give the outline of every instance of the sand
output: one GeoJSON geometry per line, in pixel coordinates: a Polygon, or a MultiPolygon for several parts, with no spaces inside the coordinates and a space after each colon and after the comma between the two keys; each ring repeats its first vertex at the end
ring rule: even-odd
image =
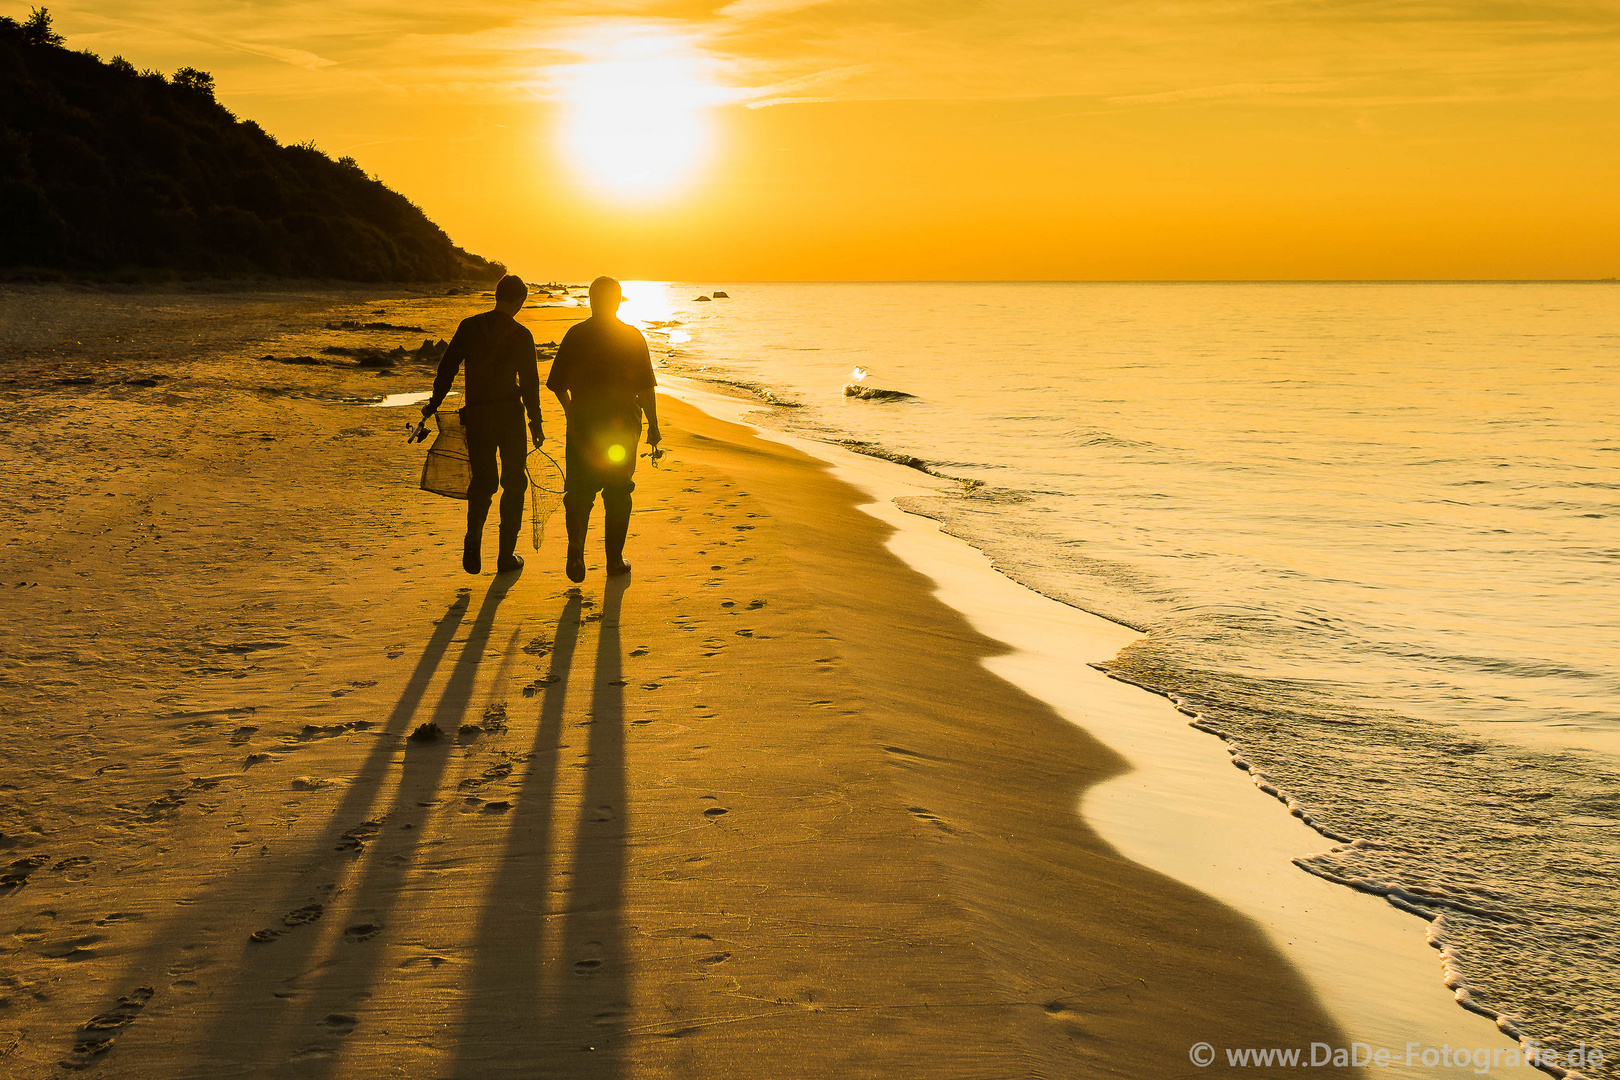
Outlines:
{"type": "MultiPolygon", "coordinates": [[[[466,577],[457,565],[461,505],[413,490],[421,449],[404,445],[405,410],[366,409],[339,399],[423,387],[420,369],[393,375],[260,361],[381,300],[288,298],[225,330],[183,305],[157,330],[114,311],[70,348],[55,330],[10,331],[0,497],[17,530],[5,550],[0,832],[13,881],[0,898],[0,1056],[10,1077],[58,1076],[64,1064],[118,1077],[327,1076],[1196,1076],[1187,1047],[1217,1031],[1229,1046],[1347,1045],[1346,1034],[1266,929],[1229,905],[1124,857],[1075,811],[1085,793],[1125,772],[1122,757],[986,665],[1009,650],[977,630],[888,546],[895,528],[858,509],[868,497],[809,456],[666,398],[666,466],[639,472],[629,581],[604,581],[597,530],[583,588],[563,580],[561,521],[520,575],[466,577]],[[430,720],[450,734],[434,743],[406,739],[430,720]]],[[[426,301],[386,303],[400,323],[422,315],[426,301]]],[[[540,340],[568,311],[530,311],[540,340]]],[[[76,322],[70,297],[56,303],[57,328],[76,322]]]]}

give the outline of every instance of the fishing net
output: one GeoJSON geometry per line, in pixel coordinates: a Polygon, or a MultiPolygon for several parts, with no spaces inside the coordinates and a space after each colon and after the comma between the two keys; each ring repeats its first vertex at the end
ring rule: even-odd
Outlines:
{"type": "Polygon", "coordinates": [[[554,458],[543,450],[536,449],[529,455],[526,467],[531,496],[531,531],[533,548],[538,553],[543,543],[547,521],[561,504],[564,490],[564,471],[554,458]],[[536,456],[545,460],[543,464],[536,464],[536,456]]]}
{"type": "Polygon", "coordinates": [[[457,411],[434,413],[439,431],[425,459],[420,484],[421,489],[448,497],[465,500],[468,496],[471,474],[465,428],[457,411]]]}

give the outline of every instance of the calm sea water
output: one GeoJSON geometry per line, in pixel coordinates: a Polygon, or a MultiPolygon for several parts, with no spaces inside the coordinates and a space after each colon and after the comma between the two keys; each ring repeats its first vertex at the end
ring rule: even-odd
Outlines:
{"type": "Polygon", "coordinates": [[[920,461],[963,484],[961,492],[908,504],[989,553],[1001,571],[1058,599],[1146,630],[1146,638],[1110,662],[1112,672],[1180,699],[1238,748],[1256,774],[1338,844],[1297,861],[1303,869],[1382,894],[1436,922],[1433,933],[1477,1005],[1546,1044],[1600,1046],[1620,1062],[1620,573],[1620,286],[1476,284],[1041,284],[722,284],[730,298],[701,303],[690,285],[633,284],[626,316],[647,325],[665,370],[747,385],[784,402],[764,422],[920,461]],[[913,395],[888,401],[846,398],[857,368],[863,385],[913,395]]]}

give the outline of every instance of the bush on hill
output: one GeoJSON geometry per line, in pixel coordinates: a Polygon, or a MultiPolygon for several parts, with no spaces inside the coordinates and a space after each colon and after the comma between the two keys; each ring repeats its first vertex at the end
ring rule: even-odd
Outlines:
{"type": "Polygon", "coordinates": [[[190,275],[332,278],[359,281],[493,279],[504,268],[460,249],[414,203],[364,173],[352,157],[334,161],[311,144],[283,146],[255,123],[238,120],[217,101],[210,73],[184,66],[170,79],[116,57],[110,62],[65,48],[42,7],[23,22],[0,16],[0,246],[0,267],[99,273],[162,271],[190,275]]]}

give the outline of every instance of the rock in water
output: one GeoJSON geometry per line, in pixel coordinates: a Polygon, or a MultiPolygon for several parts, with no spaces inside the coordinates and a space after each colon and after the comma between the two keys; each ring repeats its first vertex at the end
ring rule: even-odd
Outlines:
{"type": "Polygon", "coordinates": [[[845,397],[879,401],[897,400],[913,398],[914,395],[900,391],[870,387],[857,383],[850,383],[845,385],[843,392],[845,397]]]}

